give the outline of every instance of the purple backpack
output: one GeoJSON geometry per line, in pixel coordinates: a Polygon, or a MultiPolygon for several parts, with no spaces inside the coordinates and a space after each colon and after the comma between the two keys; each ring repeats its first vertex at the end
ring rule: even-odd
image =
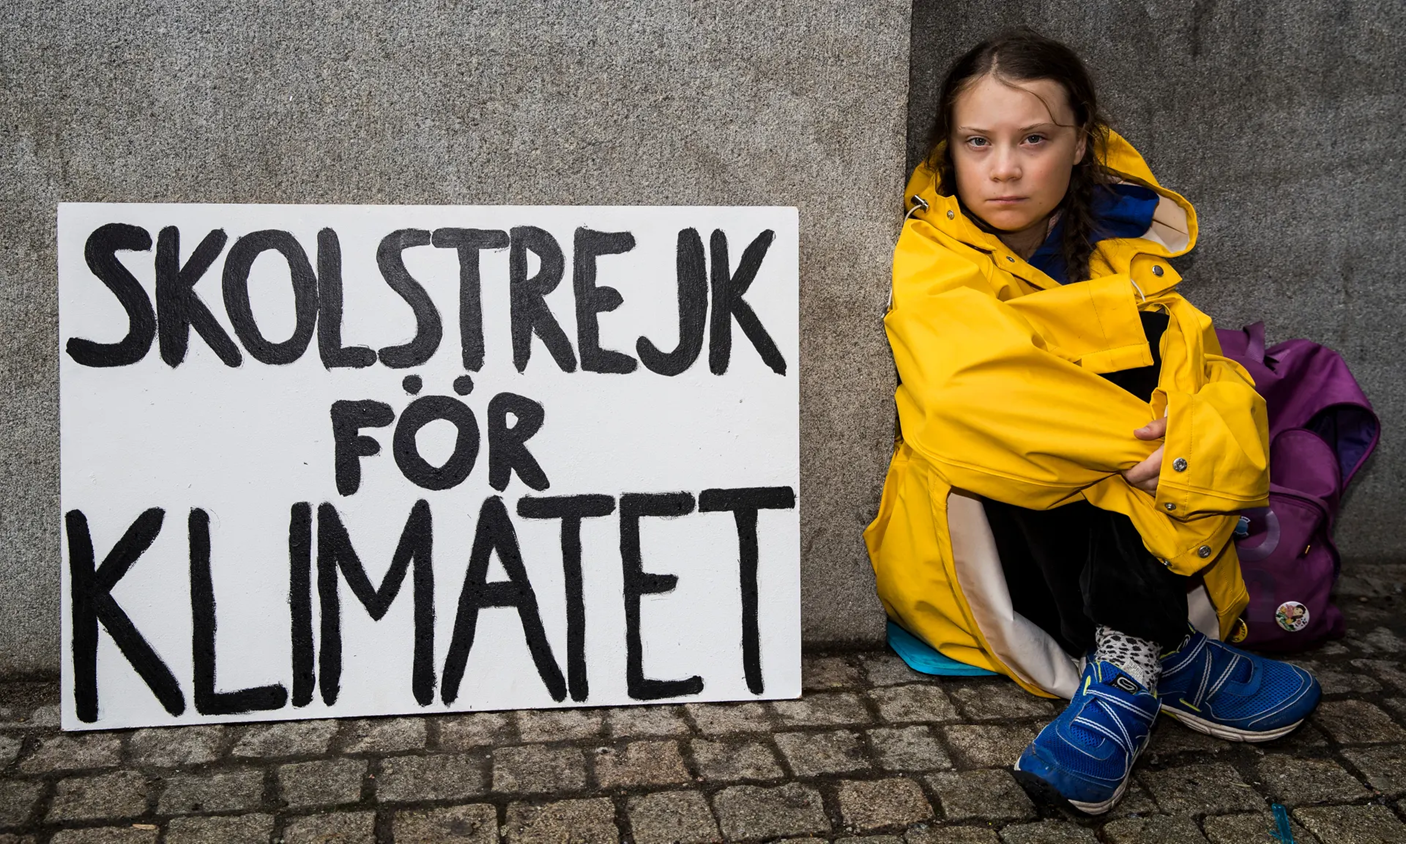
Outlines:
{"type": "Polygon", "coordinates": [[[1344,490],[1378,444],[1380,420],[1338,353],[1303,339],[1290,340],[1265,350],[1263,322],[1239,330],[1217,330],[1224,354],[1248,369],[1267,404],[1270,441],[1270,506],[1243,512],[1236,545],[1250,599],[1244,618],[1248,632],[1240,644],[1264,651],[1298,651],[1344,634],[1343,616],[1329,598],[1340,569],[1339,553],[1332,539],[1332,530],[1344,490]]]}

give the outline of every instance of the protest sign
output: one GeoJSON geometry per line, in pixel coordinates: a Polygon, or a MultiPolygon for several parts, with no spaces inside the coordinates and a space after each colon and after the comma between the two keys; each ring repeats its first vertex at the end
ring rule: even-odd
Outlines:
{"type": "Polygon", "coordinates": [[[71,729],[500,709],[794,697],[799,694],[798,232],[795,208],[294,206],[62,204],[59,208],[60,392],[63,535],[63,727],[71,729]]]}

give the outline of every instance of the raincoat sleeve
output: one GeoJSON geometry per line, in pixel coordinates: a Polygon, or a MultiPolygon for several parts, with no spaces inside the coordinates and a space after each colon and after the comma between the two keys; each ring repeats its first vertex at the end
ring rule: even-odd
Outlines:
{"type": "Polygon", "coordinates": [[[1100,372],[1153,363],[1138,315],[1134,290],[1127,276],[1110,276],[1001,301],[977,264],[938,242],[925,222],[907,223],[895,257],[893,307],[885,321],[900,379],[896,398],[904,440],[941,470],[953,486],[1030,509],[1048,509],[1080,496],[1081,491],[1150,457],[1157,444],[1134,439],[1132,431],[1150,421],[1148,404],[1099,376],[1100,372]]]}
{"type": "Polygon", "coordinates": [[[1127,485],[1119,474],[1150,456],[1158,443],[1137,440],[1131,432],[1166,412],[1169,427],[1154,511],[1181,521],[1263,505],[1268,493],[1267,413],[1245,370],[1219,354],[1209,320],[1190,329],[1205,349],[1183,364],[1205,369],[1194,392],[1158,390],[1151,407],[1099,374],[1154,363],[1139,317],[1135,288],[1127,275],[1110,275],[1002,301],[978,264],[938,242],[925,222],[907,223],[895,256],[893,307],[885,321],[900,379],[896,398],[904,440],[939,468],[953,486],[1023,507],[1042,510],[1065,503],[1097,484],[1127,485]]]}
{"type": "Polygon", "coordinates": [[[1205,357],[1205,384],[1194,393],[1159,390],[1153,406],[1165,405],[1168,422],[1163,462],[1156,495],[1157,506],[1177,519],[1185,520],[1210,513],[1224,513],[1267,504],[1269,480],[1268,423],[1265,401],[1254,391],[1252,378],[1240,365],[1220,355],[1207,353],[1205,357]]]}

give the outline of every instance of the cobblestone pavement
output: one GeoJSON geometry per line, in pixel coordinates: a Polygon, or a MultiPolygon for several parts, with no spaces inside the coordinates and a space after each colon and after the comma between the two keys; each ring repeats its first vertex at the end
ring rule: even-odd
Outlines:
{"type": "Polygon", "coordinates": [[[1288,806],[1298,844],[1406,842],[1406,604],[1401,592],[1406,566],[1361,567],[1342,578],[1340,602],[1349,620],[1350,637],[1303,655],[1300,662],[1318,672],[1327,696],[1311,722],[1287,738],[1253,747],[1215,741],[1162,719],[1124,800],[1106,817],[1091,820],[1029,802],[1007,768],[1056,708],[1002,679],[931,679],[912,673],[887,651],[818,653],[805,656],[803,699],[782,702],[460,715],[60,734],[56,683],[12,680],[0,686],[0,844],[260,842],[509,842],[675,842],[817,840],[892,844],[1085,842],[1234,844],[1272,841],[1272,803],[1288,806]]]}

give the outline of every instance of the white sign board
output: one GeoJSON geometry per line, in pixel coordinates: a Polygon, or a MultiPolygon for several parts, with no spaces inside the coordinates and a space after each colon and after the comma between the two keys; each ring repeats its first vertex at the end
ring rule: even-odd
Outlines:
{"type": "Polygon", "coordinates": [[[63,727],[77,729],[499,709],[794,697],[799,694],[798,217],[795,208],[278,206],[62,204],[58,212],[63,550],[63,727]]]}

